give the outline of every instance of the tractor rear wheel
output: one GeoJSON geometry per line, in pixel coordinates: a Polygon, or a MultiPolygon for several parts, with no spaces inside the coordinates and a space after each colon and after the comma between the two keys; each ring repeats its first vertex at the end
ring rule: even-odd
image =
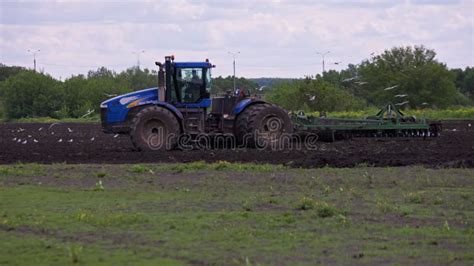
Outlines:
{"type": "MultiPolygon", "coordinates": [[[[242,146],[262,148],[269,147],[279,147],[283,144],[284,138],[282,138],[284,134],[289,134],[293,133],[293,126],[291,120],[286,111],[279,107],[271,104],[263,103],[265,104],[254,104],[245,109],[237,118],[235,126],[235,133],[238,143],[242,146]]],[[[287,139],[286,142],[292,141],[287,139]]]]}
{"type": "Polygon", "coordinates": [[[140,151],[167,150],[173,149],[176,145],[180,130],[179,124],[177,118],[168,110],[162,107],[156,106],[150,106],[139,111],[133,118],[131,122],[131,129],[130,134],[131,140],[135,148],[140,151]]]}

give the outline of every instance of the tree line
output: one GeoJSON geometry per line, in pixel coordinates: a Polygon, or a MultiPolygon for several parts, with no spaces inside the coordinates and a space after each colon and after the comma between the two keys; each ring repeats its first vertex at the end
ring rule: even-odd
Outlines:
{"type": "Polygon", "coordinates": [[[435,51],[428,49],[423,46],[406,47],[395,47],[362,62],[356,65],[350,64],[347,68],[340,71],[331,70],[315,77],[308,77],[304,79],[281,83],[275,86],[268,98],[272,101],[290,110],[302,109],[308,111],[347,111],[361,109],[372,106],[380,107],[390,102],[398,105],[402,108],[418,109],[423,108],[446,108],[456,106],[472,105],[474,98],[474,68],[458,69],[449,70],[445,64],[437,61],[435,51]]]}
{"type": "Polygon", "coordinates": [[[98,111],[100,102],[113,96],[140,89],[156,86],[157,82],[157,75],[147,69],[142,70],[138,68],[130,68],[119,73],[113,71],[102,67],[94,71],[89,71],[87,75],[79,75],[73,76],[63,81],[55,79],[48,74],[40,73],[30,70],[14,67],[14,68],[3,66],[0,69],[0,97],[3,107],[3,116],[8,119],[27,117],[51,117],[55,118],[80,117],[91,111],[98,111]]]}
{"type": "MultiPolygon", "coordinates": [[[[458,69],[448,69],[445,64],[437,61],[435,52],[422,46],[411,47],[395,47],[362,62],[356,65],[352,64],[340,71],[331,70],[319,75],[302,79],[254,79],[236,78],[236,87],[254,94],[264,94],[265,98],[289,110],[324,111],[341,111],[362,109],[368,106],[381,106],[389,102],[401,104],[401,108],[445,108],[455,106],[472,105],[474,98],[474,68],[458,69]]],[[[155,70],[143,69],[132,67],[118,73],[104,67],[90,71],[85,75],[75,75],[63,81],[58,80],[45,73],[41,73],[15,66],[7,66],[0,64],[0,115],[7,119],[13,119],[27,117],[46,117],[59,118],[80,117],[91,111],[98,113],[100,102],[116,95],[151,87],[157,87],[157,74],[155,70]]],[[[222,77],[213,77],[211,95],[219,95],[233,90],[234,82],[232,76],[222,77]]]]}

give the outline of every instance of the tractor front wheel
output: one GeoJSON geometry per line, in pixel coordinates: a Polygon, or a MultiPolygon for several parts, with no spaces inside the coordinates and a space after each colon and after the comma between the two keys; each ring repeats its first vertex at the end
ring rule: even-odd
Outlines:
{"type": "Polygon", "coordinates": [[[168,110],[162,107],[156,106],[150,106],[139,111],[133,118],[131,122],[131,129],[130,134],[131,140],[135,148],[140,151],[168,150],[173,149],[176,145],[180,130],[179,124],[177,118],[168,110]]]}

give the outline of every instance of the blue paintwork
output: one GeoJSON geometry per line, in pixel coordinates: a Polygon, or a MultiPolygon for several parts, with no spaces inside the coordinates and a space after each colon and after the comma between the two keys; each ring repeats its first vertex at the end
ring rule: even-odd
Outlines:
{"type": "Polygon", "coordinates": [[[265,103],[265,101],[253,99],[245,99],[241,101],[234,107],[233,112],[234,115],[238,115],[239,114],[249,106],[256,103],[265,103]]]}
{"type": "Polygon", "coordinates": [[[165,107],[166,108],[172,111],[179,119],[183,119],[183,116],[181,112],[174,106],[168,103],[164,102],[159,102],[157,101],[156,105],[165,107]]]}
{"type": "Polygon", "coordinates": [[[158,101],[158,89],[159,88],[155,87],[129,93],[112,98],[101,103],[101,107],[107,108],[107,115],[106,119],[107,123],[114,123],[125,122],[127,118],[127,115],[130,109],[137,106],[148,105],[157,105],[162,106],[167,108],[176,114],[179,118],[183,119],[182,113],[174,106],[168,103],[158,101]],[[133,106],[128,106],[132,103],[134,103],[133,106]]]}
{"type": "Polygon", "coordinates": [[[131,102],[142,99],[141,101],[147,101],[151,103],[153,102],[157,102],[158,96],[158,89],[155,87],[129,93],[112,98],[101,103],[101,107],[107,107],[107,123],[112,123],[123,122],[126,120],[127,114],[129,110],[127,107],[131,102]]]}
{"type": "Polygon", "coordinates": [[[212,68],[212,64],[211,64],[208,62],[178,62],[174,63],[174,66],[178,68],[212,68]]]}
{"type": "Polygon", "coordinates": [[[210,107],[212,102],[211,99],[207,98],[206,99],[202,99],[200,102],[194,103],[178,103],[177,102],[176,107],[181,108],[208,108],[210,107]]]}
{"type": "Polygon", "coordinates": [[[243,111],[246,107],[252,103],[253,103],[253,100],[251,99],[245,99],[241,101],[234,107],[233,112],[234,115],[237,115],[243,111]]]}

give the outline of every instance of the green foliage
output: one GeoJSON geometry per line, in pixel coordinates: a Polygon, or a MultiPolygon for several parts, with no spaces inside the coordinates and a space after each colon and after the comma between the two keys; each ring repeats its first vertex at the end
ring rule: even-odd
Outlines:
{"type": "Polygon", "coordinates": [[[440,63],[435,59],[436,53],[432,50],[426,48],[422,46],[408,47],[396,47],[386,51],[380,55],[375,56],[370,60],[363,61],[357,69],[361,81],[368,82],[354,90],[355,95],[367,99],[368,103],[378,105],[382,105],[389,102],[402,101],[409,101],[409,106],[414,107],[423,107],[423,103],[441,108],[445,108],[455,104],[465,104],[470,103],[460,93],[456,88],[454,84],[454,75],[450,73],[445,64],[440,63]],[[408,96],[401,100],[394,95],[406,94],[408,96]],[[398,86],[388,91],[383,89],[392,86],[398,86]]]}
{"type": "Polygon", "coordinates": [[[64,105],[60,108],[60,109],[55,112],[55,117],[57,117],[59,119],[63,119],[68,118],[70,114],[70,110],[68,106],[64,105]]]}
{"type": "Polygon", "coordinates": [[[91,110],[98,114],[100,102],[117,95],[123,94],[135,90],[149,88],[157,85],[157,78],[155,73],[146,69],[143,70],[135,67],[130,68],[118,74],[103,67],[100,68],[95,71],[89,71],[88,76],[80,75],[71,77],[62,82],[42,73],[19,69],[15,69],[16,73],[9,67],[0,66],[0,78],[5,76],[6,80],[0,83],[0,114],[4,113],[4,117],[8,119],[28,118],[37,117],[48,117],[60,119],[69,118],[80,118],[91,110]],[[7,72],[4,76],[3,72],[7,72]]]}
{"type": "Polygon", "coordinates": [[[302,210],[309,210],[314,209],[314,208],[316,204],[314,200],[310,198],[306,197],[303,197],[300,201],[297,206],[297,209],[302,210]]]}
{"type": "Polygon", "coordinates": [[[197,161],[193,162],[184,164],[175,164],[170,166],[171,169],[180,172],[186,171],[207,170],[222,170],[245,171],[267,172],[271,172],[280,169],[285,169],[284,165],[263,164],[243,163],[232,163],[225,161],[219,161],[211,163],[207,163],[203,161],[197,161]]]}
{"type": "Polygon", "coordinates": [[[423,191],[418,191],[416,192],[411,192],[406,194],[405,197],[406,201],[409,203],[420,204],[424,202],[425,200],[425,196],[423,191]]]}
{"type": "Polygon", "coordinates": [[[22,67],[14,66],[7,66],[1,63],[0,64],[0,82],[4,81],[5,80],[11,76],[13,76],[23,71],[26,71],[26,69],[22,67]]]}
{"type": "Polygon", "coordinates": [[[110,226],[125,227],[133,226],[134,224],[146,222],[149,220],[140,213],[136,213],[116,212],[112,213],[94,212],[89,210],[85,210],[81,209],[76,214],[72,214],[70,218],[74,219],[81,223],[87,224],[99,227],[106,227],[110,226]]]}
{"type": "Polygon", "coordinates": [[[37,164],[30,164],[26,165],[19,163],[21,164],[7,165],[1,165],[0,168],[0,177],[5,176],[24,176],[39,175],[43,175],[44,173],[43,165],[37,164]]]}
{"type": "Polygon", "coordinates": [[[277,85],[281,83],[287,82],[291,82],[296,80],[298,79],[284,78],[251,78],[250,81],[254,82],[259,86],[265,86],[264,90],[265,89],[271,89],[275,87],[277,85]]]}
{"type": "Polygon", "coordinates": [[[463,70],[461,69],[453,69],[450,71],[454,74],[455,78],[455,85],[457,89],[472,100],[474,100],[474,67],[468,67],[463,70]]]}
{"type": "Polygon", "coordinates": [[[136,164],[132,166],[131,171],[131,172],[136,173],[142,173],[148,170],[147,169],[145,166],[138,164],[136,164]]]}
{"type": "Polygon", "coordinates": [[[70,260],[70,262],[74,264],[79,262],[79,257],[82,252],[83,248],[82,246],[70,245],[72,246],[68,246],[68,253],[70,260]]]}
{"type": "Polygon", "coordinates": [[[364,61],[356,65],[350,64],[346,69],[339,71],[331,70],[323,74],[323,80],[345,90],[355,97],[364,99],[369,106],[379,106],[391,102],[395,103],[409,101],[404,107],[418,108],[422,107],[445,108],[452,106],[463,106],[472,104],[474,85],[474,68],[448,70],[446,65],[437,61],[435,52],[422,46],[408,47],[393,47],[381,54],[364,61]],[[390,90],[383,89],[393,86],[398,86],[390,90]],[[405,97],[395,97],[395,95],[408,95],[405,97]]]}
{"type": "MultiPolygon", "coordinates": [[[[234,80],[232,76],[230,76],[224,77],[220,76],[218,77],[213,79],[212,82],[211,93],[214,94],[219,94],[226,93],[229,89],[232,93],[234,86],[234,80]]],[[[236,88],[238,89],[242,89],[247,92],[248,91],[252,94],[253,94],[257,91],[255,90],[258,86],[258,84],[250,80],[240,77],[241,78],[236,78],[236,88]]]]}
{"type": "Polygon", "coordinates": [[[318,77],[317,79],[309,79],[297,80],[290,83],[281,83],[272,91],[268,97],[270,101],[279,105],[286,109],[291,110],[318,111],[346,111],[362,107],[362,101],[354,98],[349,93],[318,77]]]}
{"type": "Polygon", "coordinates": [[[93,190],[96,191],[104,191],[105,189],[105,187],[103,185],[102,180],[98,180],[100,181],[96,182],[95,186],[93,190]]]}
{"type": "Polygon", "coordinates": [[[114,77],[120,84],[124,84],[126,88],[128,88],[134,91],[152,87],[156,87],[158,82],[157,75],[155,70],[150,71],[149,69],[140,69],[136,67],[132,67],[127,69],[114,77]]]}
{"type": "Polygon", "coordinates": [[[297,206],[297,209],[302,210],[311,210],[315,209],[316,211],[317,216],[321,218],[331,217],[338,213],[337,209],[333,206],[325,202],[321,201],[317,201],[311,198],[307,197],[303,197],[300,201],[297,206]]]}
{"type": "Polygon", "coordinates": [[[108,174],[105,172],[100,172],[96,173],[96,175],[98,178],[102,178],[106,176],[108,174]]]}
{"type": "Polygon", "coordinates": [[[324,218],[331,217],[338,213],[338,210],[333,206],[325,202],[319,202],[317,205],[317,214],[320,218],[324,218]]]}
{"type": "Polygon", "coordinates": [[[24,71],[7,79],[2,87],[5,109],[5,114],[7,118],[34,117],[46,117],[44,116],[54,117],[56,111],[60,109],[61,105],[62,92],[60,88],[60,83],[50,76],[30,71],[24,71]]]}
{"type": "MultiPolygon", "coordinates": [[[[63,104],[65,106],[69,109],[69,117],[80,117],[87,113],[89,110],[93,110],[98,113],[100,103],[113,95],[117,95],[132,91],[127,82],[122,78],[117,78],[117,74],[104,68],[100,68],[96,71],[90,71],[87,78],[82,75],[72,77],[64,81],[62,85],[64,91],[63,104]]],[[[121,73],[122,76],[126,74],[121,73]]]]}

